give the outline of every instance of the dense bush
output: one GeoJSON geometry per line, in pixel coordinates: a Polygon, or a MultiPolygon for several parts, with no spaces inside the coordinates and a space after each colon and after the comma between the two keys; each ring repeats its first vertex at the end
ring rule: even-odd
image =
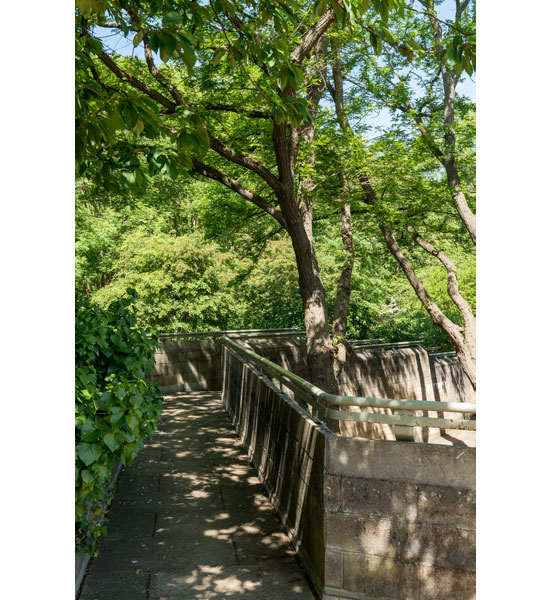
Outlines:
{"type": "Polygon", "coordinates": [[[76,306],[76,492],[76,550],[94,554],[97,538],[105,531],[104,506],[110,495],[113,470],[120,459],[124,465],[130,464],[143,446],[143,441],[154,433],[162,408],[162,399],[157,385],[146,382],[145,375],[154,365],[154,353],[158,341],[151,332],[137,325],[134,309],[137,298],[135,291],[128,289],[128,296],[111,304],[108,308],[104,309],[86,299],[77,299],[76,306]]]}
{"type": "MultiPolygon", "coordinates": [[[[252,218],[238,222],[239,212],[224,196],[211,189],[212,198],[203,198],[202,192],[188,182],[180,189],[173,184],[166,192],[154,188],[148,197],[134,200],[129,206],[91,208],[81,205],[77,210],[77,289],[103,308],[124,296],[129,286],[139,291],[135,311],[139,323],[165,331],[294,327],[304,329],[303,313],[294,254],[290,240],[280,233],[266,232],[265,225],[252,218]],[[170,203],[180,203],[174,209],[170,203]]],[[[348,318],[349,339],[380,338],[388,342],[423,338],[426,346],[440,346],[442,350],[452,350],[453,346],[443,331],[435,327],[373,225],[358,219],[354,224],[355,262],[348,318]]],[[[333,312],[337,286],[345,257],[338,226],[321,220],[314,225],[318,241],[318,258],[327,292],[329,315],[333,312]]],[[[447,293],[447,273],[436,258],[401,239],[402,244],[431,295],[449,317],[461,324],[460,314],[447,293]]],[[[475,310],[475,256],[463,248],[462,238],[443,234],[434,242],[445,249],[458,268],[461,292],[475,310]]]]}

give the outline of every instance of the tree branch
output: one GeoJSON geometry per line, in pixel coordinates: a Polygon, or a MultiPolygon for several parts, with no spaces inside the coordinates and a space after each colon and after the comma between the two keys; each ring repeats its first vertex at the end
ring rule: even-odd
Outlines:
{"type": "Polygon", "coordinates": [[[381,229],[388,248],[400,266],[420,301],[429,315],[433,324],[442,329],[451,339],[455,347],[458,357],[466,375],[475,389],[476,384],[475,363],[470,353],[468,345],[463,335],[464,329],[452,321],[444,314],[428,292],[417,275],[409,260],[402,250],[394,235],[392,228],[388,225],[382,225],[381,229]]]}
{"type": "Polygon", "coordinates": [[[251,191],[236,180],[229,177],[225,174],[218,170],[201,162],[192,157],[193,166],[193,170],[197,173],[211,179],[219,182],[237,193],[250,202],[254,204],[277,220],[278,223],[287,231],[287,226],[284,218],[280,210],[268,202],[267,200],[251,191]]]}
{"type": "Polygon", "coordinates": [[[449,296],[459,310],[463,318],[465,326],[465,339],[473,359],[475,360],[475,318],[469,302],[462,296],[459,290],[459,285],[456,265],[450,259],[443,251],[435,248],[431,243],[424,239],[413,229],[410,225],[407,229],[417,244],[430,254],[434,256],[440,261],[447,271],[448,283],[447,288],[449,296]]]}
{"type": "Polygon", "coordinates": [[[128,73],[118,66],[111,56],[103,51],[98,57],[120,80],[125,80],[136,89],[142,92],[172,112],[176,111],[177,104],[176,104],[164,96],[155,89],[128,73]]]}
{"type": "Polygon", "coordinates": [[[148,69],[151,74],[172,96],[178,105],[185,106],[187,105],[182,95],[175,85],[174,85],[165,78],[161,74],[154,63],[151,47],[150,48],[148,37],[145,35],[143,39],[145,57],[148,69]]]}
{"type": "Polygon", "coordinates": [[[251,118],[268,119],[272,119],[272,114],[268,112],[240,107],[227,104],[208,103],[200,104],[194,104],[192,103],[188,106],[195,107],[199,107],[201,106],[208,110],[217,111],[233,112],[234,113],[243,115],[251,118]]]}
{"type": "Polygon", "coordinates": [[[301,41],[294,49],[291,54],[290,59],[293,62],[300,65],[304,59],[333,22],[336,20],[336,16],[332,8],[329,8],[319,19],[303,36],[301,41]]]}
{"type": "Polygon", "coordinates": [[[245,156],[233,150],[227,146],[220,140],[214,136],[208,131],[208,135],[210,140],[210,145],[213,150],[228,160],[234,163],[244,167],[259,175],[277,194],[280,189],[280,183],[276,177],[265,167],[258,161],[248,156],[245,156]]]}

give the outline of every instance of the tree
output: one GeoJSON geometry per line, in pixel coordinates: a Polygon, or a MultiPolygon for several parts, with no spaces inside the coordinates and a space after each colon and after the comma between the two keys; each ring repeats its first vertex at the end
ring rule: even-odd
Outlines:
{"type": "MultiPolygon", "coordinates": [[[[139,156],[145,156],[150,169],[176,174],[188,170],[223,184],[272,217],[290,236],[295,253],[307,335],[307,357],[313,381],[331,393],[339,390],[333,370],[334,353],[330,337],[325,288],[322,281],[313,238],[313,206],[305,186],[295,179],[299,147],[312,142],[316,115],[323,88],[324,34],[338,21],[341,25],[365,11],[368,2],[351,3],[321,0],[315,6],[284,3],[234,3],[218,0],[205,7],[189,2],[124,3],[81,2],[77,22],[81,100],[78,104],[80,142],[77,146],[80,174],[98,175],[115,185],[113,174],[121,170],[119,185],[138,186],[148,179],[139,156]],[[144,60],[122,60],[108,53],[94,34],[94,24],[116,29],[134,37],[134,44],[143,46],[144,60]],[[223,137],[224,122],[218,115],[237,115],[247,122],[243,140],[228,140],[223,137]],[[231,70],[231,85],[214,85],[212,68],[231,70]],[[157,49],[167,66],[159,69],[153,57],[157,49]],[[214,153],[223,168],[206,162],[214,153]],[[107,129],[111,126],[127,133],[117,136],[107,129]]],[[[375,10],[386,17],[393,1],[379,0],[373,3],[375,10]]]]}
{"type": "MultiPolygon", "coordinates": [[[[443,25],[449,30],[445,39],[441,21],[436,14],[433,0],[422,2],[427,11],[412,11],[408,19],[392,23],[396,28],[416,33],[417,42],[410,43],[422,57],[412,65],[389,31],[385,33],[386,43],[378,47],[373,54],[364,55],[364,38],[354,47],[348,48],[348,73],[343,73],[338,48],[332,63],[333,85],[329,86],[341,128],[357,141],[344,108],[344,79],[353,84],[352,93],[364,89],[381,104],[402,115],[401,128],[397,128],[388,136],[412,143],[411,126],[425,143],[423,147],[445,170],[448,190],[456,212],[475,246],[475,215],[469,205],[461,180],[457,147],[456,118],[456,86],[463,69],[471,74],[475,66],[473,15],[468,0],[457,2],[454,21],[443,25]],[[418,81],[423,89],[417,92],[418,81]]],[[[389,250],[397,261],[433,323],[444,331],[452,341],[465,372],[475,389],[475,316],[471,306],[460,290],[456,266],[447,253],[418,232],[419,225],[425,229],[427,212],[434,213],[435,202],[427,206],[392,190],[392,175],[386,171],[379,184],[375,184],[363,158],[363,163],[359,162],[356,171],[363,201],[373,209],[389,250]],[[418,246],[437,259],[446,270],[448,295],[459,311],[462,323],[454,321],[447,316],[429,293],[399,241],[396,227],[407,231],[418,246]]],[[[401,152],[399,160],[390,167],[401,173],[405,152],[401,152]]],[[[432,237],[442,233],[440,227],[431,216],[432,237]]],[[[467,117],[467,103],[462,102],[462,114],[467,117]]],[[[472,147],[473,138],[461,140],[472,147]]],[[[365,35],[372,34],[371,28],[364,27],[365,35]]],[[[388,162],[389,155],[385,152],[383,161],[388,162]]],[[[432,178],[438,178],[432,166],[432,178]]]]}

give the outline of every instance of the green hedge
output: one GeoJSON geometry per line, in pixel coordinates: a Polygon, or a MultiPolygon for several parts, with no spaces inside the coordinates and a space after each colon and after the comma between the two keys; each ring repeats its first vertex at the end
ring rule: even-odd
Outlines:
{"type": "Polygon", "coordinates": [[[154,354],[158,341],[150,331],[137,326],[133,308],[137,299],[136,291],[128,290],[128,297],[113,303],[105,310],[83,298],[76,300],[76,510],[76,550],[95,555],[97,538],[105,531],[104,506],[110,496],[112,473],[119,460],[125,465],[130,464],[143,446],[143,441],[153,435],[162,410],[162,397],[156,384],[148,383],[145,378],[146,372],[154,367],[154,354]]]}

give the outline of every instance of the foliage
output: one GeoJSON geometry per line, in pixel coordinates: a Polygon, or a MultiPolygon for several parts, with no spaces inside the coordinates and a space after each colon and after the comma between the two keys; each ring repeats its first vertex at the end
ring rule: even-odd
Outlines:
{"type": "MultiPolygon", "coordinates": [[[[166,178],[157,180],[147,196],[129,205],[102,209],[98,215],[90,208],[80,208],[77,213],[77,288],[85,291],[84,281],[88,281],[91,300],[105,308],[114,300],[124,297],[126,288],[131,285],[139,292],[134,312],[139,323],[162,331],[286,327],[304,328],[303,313],[291,241],[280,234],[270,235],[268,223],[243,219],[247,209],[234,202],[221,209],[222,198],[216,193],[204,194],[202,188],[187,181],[185,191],[166,178]],[[173,193],[181,193],[180,202],[166,203],[165,184],[173,193]],[[179,271],[185,267],[185,276],[179,271]]],[[[377,229],[365,218],[357,221],[355,228],[356,258],[348,320],[348,337],[359,339],[376,337],[389,341],[424,339],[427,345],[452,350],[445,335],[433,325],[387,251],[377,229]]],[[[316,225],[315,235],[319,246],[319,260],[327,289],[328,307],[331,312],[344,256],[337,225],[321,220],[316,225]]],[[[411,244],[409,249],[431,294],[451,318],[460,319],[446,292],[446,274],[439,262],[411,244]]],[[[455,240],[454,249],[450,254],[458,266],[462,293],[475,305],[475,260],[461,245],[455,231],[450,231],[455,240]]]]}
{"type": "MultiPolygon", "coordinates": [[[[448,347],[445,335],[433,326],[385,248],[379,225],[391,225],[433,299],[457,323],[461,318],[446,292],[447,277],[439,262],[416,247],[409,233],[412,229],[452,257],[458,267],[461,292],[470,302],[475,298],[472,250],[451,198],[440,159],[433,148],[445,151],[450,128],[445,119],[441,65],[464,77],[475,70],[475,2],[372,0],[273,0],[269,2],[221,0],[206,3],[178,0],[128,3],[122,0],[78,0],[76,14],[77,54],[77,170],[83,189],[77,214],[77,289],[105,307],[132,286],[140,292],[135,307],[138,322],[166,329],[184,329],[303,326],[303,310],[292,247],[279,221],[268,215],[258,198],[277,210],[283,207],[277,191],[284,169],[272,134],[284,122],[290,138],[315,119],[313,144],[301,144],[295,168],[294,188],[309,190],[298,201],[314,206],[314,241],[330,315],[342,266],[347,259],[340,239],[339,218],[343,195],[341,173],[347,175],[346,199],[351,205],[356,254],[348,321],[349,337],[424,338],[428,343],[448,347]],[[292,60],[292,51],[327,12],[334,11],[336,18],[325,32],[326,51],[312,51],[301,61],[292,60]],[[345,81],[343,103],[354,133],[342,131],[329,98],[337,56],[345,81]],[[393,123],[373,139],[367,117],[380,110],[389,111],[393,123]],[[367,206],[357,175],[366,172],[377,196],[376,209],[367,206]],[[316,116],[306,98],[318,79],[327,83],[316,116]],[[132,57],[119,55],[112,37],[133,47],[132,57]],[[433,18],[440,24],[441,40],[434,42],[433,18]],[[445,17],[452,3],[456,18],[445,17]]],[[[458,95],[454,107],[455,155],[469,206],[475,207],[474,105],[458,95]]]]}
{"type": "Polygon", "coordinates": [[[112,473],[119,459],[125,465],[130,464],[143,446],[143,441],[152,436],[161,413],[162,399],[157,386],[146,381],[146,372],[154,367],[154,353],[157,342],[151,331],[138,325],[133,308],[138,296],[130,289],[127,297],[111,304],[106,310],[84,298],[77,298],[76,307],[76,480],[76,550],[94,554],[98,537],[105,531],[104,506],[110,495],[112,473]]]}

